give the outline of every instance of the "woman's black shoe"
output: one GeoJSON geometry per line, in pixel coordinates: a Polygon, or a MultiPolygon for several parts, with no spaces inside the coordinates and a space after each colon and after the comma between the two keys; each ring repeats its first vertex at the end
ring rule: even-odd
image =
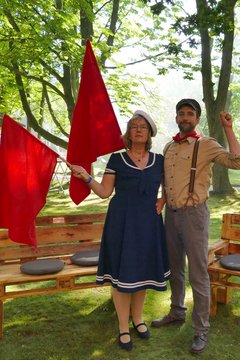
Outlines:
{"type": "Polygon", "coordinates": [[[129,342],[125,343],[124,344],[121,340],[121,337],[125,335],[129,335],[130,337],[130,333],[128,332],[123,332],[125,333],[120,333],[119,336],[119,344],[122,349],[129,351],[131,351],[133,346],[131,339],[130,340],[129,342]]]}
{"type": "Polygon", "coordinates": [[[138,336],[143,339],[148,339],[150,337],[150,333],[145,323],[145,322],[140,323],[137,325],[135,325],[132,321],[133,326],[136,331],[138,336]],[[141,332],[137,329],[141,326],[143,325],[145,326],[147,330],[143,332],[141,332]]]}

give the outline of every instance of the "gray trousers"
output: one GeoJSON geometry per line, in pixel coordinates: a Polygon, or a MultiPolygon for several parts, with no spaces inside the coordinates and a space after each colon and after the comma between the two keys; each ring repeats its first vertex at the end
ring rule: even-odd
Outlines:
{"type": "Polygon", "coordinates": [[[170,284],[171,288],[171,307],[170,314],[174,317],[184,319],[185,317],[186,307],[184,306],[185,292],[185,280],[186,258],[188,259],[189,281],[192,288],[193,298],[193,305],[192,322],[195,330],[195,334],[207,333],[210,326],[209,322],[210,300],[210,288],[209,277],[207,269],[208,263],[208,240],[209,218],[209,211],[206,203],[195,206],[190,206],[185,208],[173,209],[166,207],[166,211],[165,224],[171,274],[170,284]]]}

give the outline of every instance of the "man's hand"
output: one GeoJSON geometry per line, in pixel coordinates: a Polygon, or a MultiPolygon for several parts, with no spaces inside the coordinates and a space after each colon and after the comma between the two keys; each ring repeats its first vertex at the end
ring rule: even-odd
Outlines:
{"type": "Polygon", "coordinates": [[[220,121],[223,127],[225,128],[226,127],[230,127],[231,129],[232,125],[232,118],[231,114],[223,111],[221,112],[220,113],[220,121]]]}
{"type": "Polygon", "coordinates": [[[160,215],[162,211],[166,201],[165,198],[158,198],[156,204],[156,210],[158,215],[160,215]]]}

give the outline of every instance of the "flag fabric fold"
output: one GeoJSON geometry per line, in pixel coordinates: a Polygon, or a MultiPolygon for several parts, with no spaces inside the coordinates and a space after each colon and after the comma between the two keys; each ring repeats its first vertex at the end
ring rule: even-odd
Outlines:
{"type": "MultiPolygon", "coordinates": [[[[124,148],[124,144],[121,137],[121,131],[103,80],[93,51],[89,40],[86,41],[86,49],[82,69],[79,91],[73,115],[69,140],[67,154],[67,161],[72,164],[83,166],[91,174],[91,164],[96,161],[97,157],[120,150],[124,148]]],[[[70,183],[70,196],[77,205],[86,198],[90,192],[89,188],[86,183],[80,179],[71,176],[70,183]]]]}
{"type": "Polygon", "coordinates": [[[35,222],[35,218],[46,202],[46,198],[50,183],[57,161],[59,155],[26,130],[18,123],[7,115],[4,115],[2,127],[0,150],[0,228],[8,228],[9,238],[16,242],[30,245],[36,248],[35,222]]]}

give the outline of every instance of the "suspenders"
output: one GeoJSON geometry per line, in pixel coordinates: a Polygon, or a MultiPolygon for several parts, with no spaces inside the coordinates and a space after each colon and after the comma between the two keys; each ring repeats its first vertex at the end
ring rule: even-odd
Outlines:
{"type": "Polygon", "coordinates": [[[191,168],[190,173],[190,177],[189,188],[188,197],[186,201],[185,206],[187,206],[188,201],[191,199],[194,205],[195,205],[193,197],[194,190],[194,186],[196,170],[197,155],[198,155],[199,142],[200,138],[197,138],[195,142],[193,151],[191,168]]]}

